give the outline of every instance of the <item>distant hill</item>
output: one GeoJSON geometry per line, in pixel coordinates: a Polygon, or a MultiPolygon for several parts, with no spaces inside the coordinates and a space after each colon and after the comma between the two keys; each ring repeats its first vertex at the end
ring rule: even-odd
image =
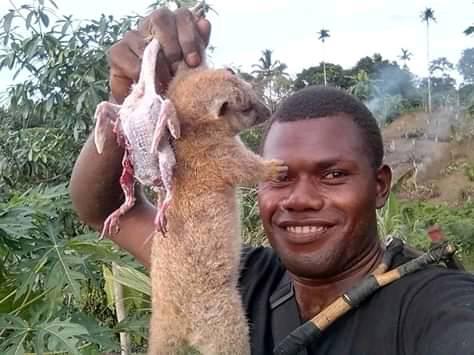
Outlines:
{"type": "Polygon", "coordinates": [[[445,202],[451,205],[455,205],[474,198],[474,121],[465,117],[464,115],[449,111],[444,111],[429,115],[425,113],[412,113],[403,115],[382,130],[385,144],[385,161],[392,166],[393,174],[393,186],[399,197],[403,199],[415,199],[428,200],[434,202],[445,202]]]}

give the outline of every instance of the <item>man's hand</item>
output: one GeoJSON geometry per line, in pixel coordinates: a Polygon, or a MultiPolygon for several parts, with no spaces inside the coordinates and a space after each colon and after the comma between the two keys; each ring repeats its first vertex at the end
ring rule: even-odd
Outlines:
{"type": "Polygon", "coordinates": [[[181,8],[173,12],[165,8],[155,11],[145,18],[137,30],[127,32],[122,39],[111,47],[108,54],[110,67],[110,78],[111,94],[116,103],[121,104],[130,91],[131,84],[138,81],[142,56],[145,48],[147,37],[153,36],[158,38],[162,49],[157,60],[157,92],[163,92],[174,74],[178,64],[183,58],[189,67],[194,67],[200,64],[204,48],[208,46],[211,28],[209,21],[199,15],[193,14],[189,9],[181,8]]]}

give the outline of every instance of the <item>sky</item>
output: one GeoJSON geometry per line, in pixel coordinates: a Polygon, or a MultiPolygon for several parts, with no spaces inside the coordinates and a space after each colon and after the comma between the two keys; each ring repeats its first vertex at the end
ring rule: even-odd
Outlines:
{"type": "MultiPolygon", "coordinates": [[[[398,60],[403,47],[414,54],[408,65],[411,71],[420,76],[426,76],[426,25],[420,21],[420,13],[427,7],[432,8],[437,21],[430,26],[431,58],[445,57],[453,63],[457,63],[464,48],[474,47],[474,36],[467,37],[462,33],[474,21],[474,0],[468,0],[333,0],[329,1],[315,0],[207,0],[219,14],[210,13],[209,18],[213,27],[211,42],[215,49],[210,62],[215,66],[233,65],[247,71],[252,70],[251,65],[257,62],[263,49],[272,49],[274,58],[288,65],[288,72],[293,76],[303,69],[320,63],[323,59],[346,68],[353,67],[361,57],[378,53],[389,60],[398,60]],[[317,32],[323,28],[329,30],[331,37],[327,39],[324,48],[318,38],[317,32]]],[[[101,13],[111,14],[117,17],[133,14],[145,15],[152,0],[55,0],[59,8],[58,14],[73,14],[75,18],[90,19],[98,18],[101,13]]],[[[11,73],[0,72],[0,89],[10,82],[11,73]]],[[[9,0],[0,0],[0,16],[10,8],[9,0]]],[[[17,6],[30,1],[13,0],[17,6]]],[[[454,73],[455,78],[460,82],[460,76],[454,73]]]]}

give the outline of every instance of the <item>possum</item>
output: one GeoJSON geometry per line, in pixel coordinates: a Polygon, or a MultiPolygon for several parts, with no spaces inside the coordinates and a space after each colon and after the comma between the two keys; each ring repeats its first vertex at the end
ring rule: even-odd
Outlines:
{"type": "Polygon", "coordinates": [[[166,213],[167,225],[166,237],[153,237],[151,274],[152,284],[152,314],[151,318],[148,355],[176,354],[183,345],[193,346],[203,354],[222,354],[243,355],[250,354],[249,329],[237,287],[241,246],[239,207],[236,192],[237,186],[250,186],[260,181],[278,178],[286,173],[287,168],[282,161],[274,160],[266,161],[246,148],[238,138],[239,132],[264,121],[271,115],[269,109],[259,101],[251,86],[227,69],[209,69],[203,67],[180,71],[170,84],[166,95],[175,108],[167,113],[177,117],[165,119],[179,122],[181,137],[174,142],[176,161],[173,177],[172,198],[166,213]]]}

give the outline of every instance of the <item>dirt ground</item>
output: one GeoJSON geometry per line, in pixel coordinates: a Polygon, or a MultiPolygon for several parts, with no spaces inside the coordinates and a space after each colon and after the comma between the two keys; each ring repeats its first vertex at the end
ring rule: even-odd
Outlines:
{"type": "Polygon", "coordinates": [[[461,204],[474,198],[474,125],[462,116],[452,112],[447,111],[430,115],[423,113],[412,113],[404,115],[383,129],[383,134],[385,146],[385,161],[392,166],[393,174],[393,186],[399,197],[403,199],[417,199],[429,201],[436,203],[446,203],[453,206],[461,204]]]}

